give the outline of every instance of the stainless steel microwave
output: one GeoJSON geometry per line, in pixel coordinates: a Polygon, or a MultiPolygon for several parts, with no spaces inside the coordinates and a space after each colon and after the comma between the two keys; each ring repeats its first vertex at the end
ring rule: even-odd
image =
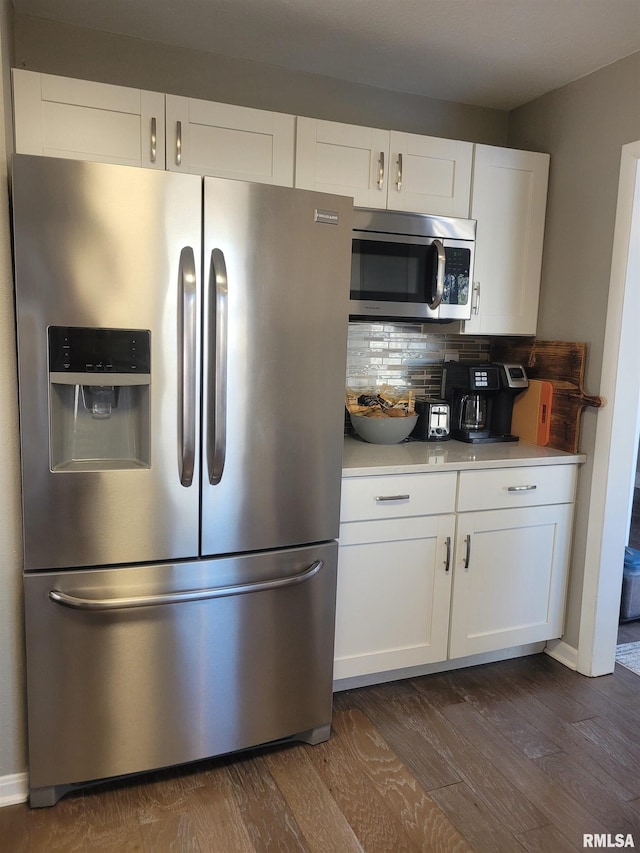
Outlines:
{"type": "Polygon", "coordinates": [[[352,320],[381,320],[418,322],[463,320],[471,318],[471,310],[476,221],[472,220],[360,208],[356,208],[354,214],[349,315],[352,320]]]}

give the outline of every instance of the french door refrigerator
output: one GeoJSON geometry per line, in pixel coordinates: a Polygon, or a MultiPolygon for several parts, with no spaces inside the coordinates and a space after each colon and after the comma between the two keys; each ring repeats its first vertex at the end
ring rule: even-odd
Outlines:
{"type": "Polygon", "coordinates": [[[282,739],[325,740],[330,732],[334,616],[351,233],[351,199],[266,185],[18,154],[12,169],[23,493],[30,801],[33,806],[52,805],[68,788],[91,781],[182,763],[282,739]]]}

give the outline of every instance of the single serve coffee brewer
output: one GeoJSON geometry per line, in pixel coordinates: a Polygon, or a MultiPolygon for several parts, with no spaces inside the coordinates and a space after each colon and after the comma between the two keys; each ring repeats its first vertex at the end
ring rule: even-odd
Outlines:
{"type": "Polygon", "coordinates": [[[442,396],[451,406],[451,438],[470,443],[517,441],[519,437],[511,433],[514,397],[527,388],[529,383],[523,366],[515,364],[485,363],[480,364],[466,364],[452,361],[443,363],[442,396]]]}

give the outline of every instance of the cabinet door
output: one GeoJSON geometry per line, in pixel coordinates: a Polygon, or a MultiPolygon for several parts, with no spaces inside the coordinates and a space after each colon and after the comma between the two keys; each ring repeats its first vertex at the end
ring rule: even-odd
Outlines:
{"type": "Polygon", "coordinates": [[[326,192],[354,197],[354,206],[378,208],[386,208],[387,173],[389,168],[389,132],[385,130],[298,117],[296,139],[296,164],[295,187],[326,192]]]}
{"type": "Polygon", "coordinates": [[[454,527],[454,515],[442,515],[341,524],[338,575],[334,679],[338,679],[404,668],[446,659],[451,581],[450,553],[454,527]]]}
{"type": "Polygon", "coordinates": [[[13,73],[15,136],[15,152],[161,169],[165,169],[164,132],[164,94],[15,69],[13,73]]]}
{"type": "Polygon", "coordinates": [[[454,658],[560,637],[563,630],[565,592],[569,555],[572,503],[507,510],[465,513],[458,515],[452,600],[449,657],[454,658]]]}
{"type": "Polygon", "coordinates": [[[532,335],[536,333],[550,155],[476,144],[472,184],[471,217],[477,220],[477,236],[474,275],[474,298],[472,319],[463,323],[463,332],[473,334],[521,334],[532,335]]]}
{"type": "Polygon", "coordinates": [[[293,170],[295,118],[289,115],[190,98],[166,95],[167,153],[167,170],[287,186],[293,186],[293,170]]]}
{"type": "Polygon", "coordinates": [[[469,217],[469,209],[473,144],[466,142],[392,131],[390,137],[390,156],[387,205],[388,209],[465,218],[469,217]]]}

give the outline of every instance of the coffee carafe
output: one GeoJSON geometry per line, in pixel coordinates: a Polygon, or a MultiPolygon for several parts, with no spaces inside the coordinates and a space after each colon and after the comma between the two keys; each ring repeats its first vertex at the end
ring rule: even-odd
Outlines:
{"type": "Polygon", "coordinates": [[[462,430],[469,431],[482,431],[486,429],[487,419],[487,401],[485,396],[480,393],[463,394],[460,398],[459,415],[456,427],[462,430]]]}

